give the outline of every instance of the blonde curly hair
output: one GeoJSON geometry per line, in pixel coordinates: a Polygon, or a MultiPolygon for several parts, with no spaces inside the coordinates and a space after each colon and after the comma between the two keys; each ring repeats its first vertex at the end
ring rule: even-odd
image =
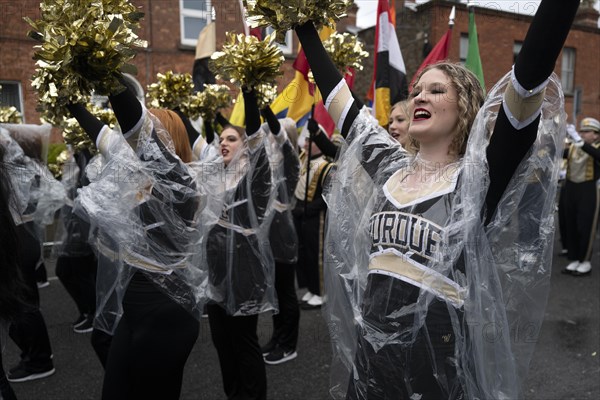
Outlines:
{"type": "MultiPolygon", "coordinates": [[[[421,71],[415,80],[415,87],[418,82],[424,73],[433,69],[438,69],[444,73],[449,79],[457,92],[457,104],[459,112],[459,120],[457,126],[457,133],[453,140],[449,151],[461,156],[465,153],[468,136],[475,118],[485,99],[484,91],[477,77],[470,71],[460,64],[448,62],[439,62],[428,66],[421,71]]],[[[414,138],[409,136],[409,142],[406,147],[411,153],[416,154],[419,149],[419,144],[414,138]]]]}

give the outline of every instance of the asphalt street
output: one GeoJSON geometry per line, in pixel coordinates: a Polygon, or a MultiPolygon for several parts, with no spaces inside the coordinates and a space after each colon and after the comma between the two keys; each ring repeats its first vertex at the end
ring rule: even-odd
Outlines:
{"type": "MultiPolygon", "coordinates": [[[[551,292],[541,333],[531,365],[525,391],[525,400],[583,400],[600,398],[600,273],[600,239],[596,239],[592,273],[585,277],[573,277],[559,273],[567,262],[565,258],[556,256],[559,246],[555,245],[552,269],[551,292]]],[[[89,343],[90,334],[74,334],[70,325],[76,317],[76,308],[59,281],[55,277],[53,260],[47,260],[51,282],[49,287],[41,289],[42,305],[52,343],[56,372],[53,376],[37,381],[12,384],[19,399],[71,400],[100,399],[103,371],[89,343]]],[[[295,360],[276,366],[267,366],[269,400],[328,400],[329,367],[331,358],[329,337],[321,310],[302,311],[298,355],[295,360]]],[[[211,342],[208,321],[203,318],[199,337],[186,366],[181,398],[193,400],[215,400],[224,398],[216,352],[211,342]]],[[[18,353],[14,344],[3,336],[5,369],[13,366],[18,360],[18,353]]],[[[262,315],[259,324],[261,343],[267,342],[272,328],[270,315],[262,315]]],[[[165,352],[170,347],[165,342],[165,352]]]]}

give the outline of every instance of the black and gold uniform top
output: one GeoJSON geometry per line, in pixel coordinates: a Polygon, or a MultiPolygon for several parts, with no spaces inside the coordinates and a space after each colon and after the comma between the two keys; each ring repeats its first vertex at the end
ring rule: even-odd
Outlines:
{"type": "Polygon", "coordinates": [[[585,143],[581,148],[575,146],[571,146],[568,152],[567,171],[567,179],[572,182],[579,183],[600,180],[600,143],[589,144],[585,143]]]}

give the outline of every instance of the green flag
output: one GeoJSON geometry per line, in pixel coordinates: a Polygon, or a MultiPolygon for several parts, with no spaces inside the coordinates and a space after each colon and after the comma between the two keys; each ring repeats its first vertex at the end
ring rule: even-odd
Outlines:
{"type": "Polygon", "coordinates": [[[468,43],[468,50],[465,65],[470,71],[474,73],[477,77],[485,91],[485,85],[483,72],[479,50],[478,41],[477,30],[475,21],[474,8],[469,6],[469,20],[468,43]]]}

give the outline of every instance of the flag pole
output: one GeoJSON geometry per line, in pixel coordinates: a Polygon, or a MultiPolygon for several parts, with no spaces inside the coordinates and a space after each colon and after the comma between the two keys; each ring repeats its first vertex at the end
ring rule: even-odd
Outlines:
{"type": "MultiPolygon", "coordinates": [[[[307,137],[308,143],[307,155],[306,168],[306,182],[305,187],[304,210],[304,215],[306,215],[308,199],[309,184],[310,174],[310,163],[312,154],[312,147],[311,134],[308,130],[308,139],[307,137]]],[[[311,119],[314,119],[314,113],[316,98],[314,99],[311,109],[311,119]]]]}

